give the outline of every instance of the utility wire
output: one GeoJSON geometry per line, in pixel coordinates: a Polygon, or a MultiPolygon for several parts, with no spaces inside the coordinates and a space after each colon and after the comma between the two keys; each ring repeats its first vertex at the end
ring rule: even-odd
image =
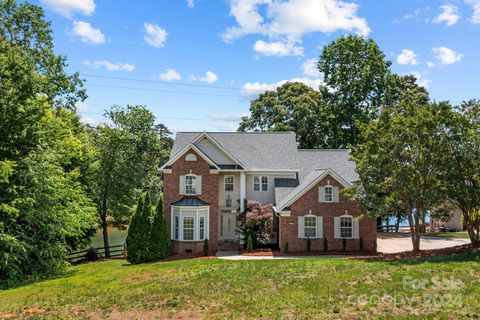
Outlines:
{"type": "MultiPolygon", "coordinates": [[[[204,121],[208,119],[206,118],[189,118],[177,117],[173,117],[159,116],[158,118],[164,119],[175,120],[187,120],[204,121]]],[[[104,118],[105,118],[104,114],[99,112],[97,112],[81,111],[77,110],[77,113],[83,114],[100,115],[104,118]]]]}

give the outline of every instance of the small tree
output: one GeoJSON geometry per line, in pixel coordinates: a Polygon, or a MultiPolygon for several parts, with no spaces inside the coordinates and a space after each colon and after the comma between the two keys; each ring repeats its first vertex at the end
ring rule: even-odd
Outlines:
{"type": "Polygon", "coordinates": [[[166,258],[170,253],[170,239],[168,233],[167,224],[166,219],[164,213],[163,198],[160,194],[156,208],[156,212],[151,226],[150,237],[150,248],[151,260],[157,260],[166,258]]]}
{"type": "Polygon", "coordinates": [[[261,244],[267,244],[270,240],[272,230],[273,220],[273,205],[262,205],[258,202],[254,201],[247,201],[246,211],[241,217],[241,225],[244,230],[244,234],[251,237],[254,242],[254,245],[261,244]]]}
{"type": "Polygon", "coordinates": [[[209,241],[210,240],[206,239],[205,238],[203,248],[204,256],[209,256],[210,252],[209,245],[209,241]]]}
{"type": "Polygon", "coordinates": [[[311,250],[311,239],[309,238],[307,238],[306,248],[307,252],[310,252],[311,250]]]}
{"type": "Polygon", "coordinates": [[[287,240],[284,245],[284,252],[287,253],[288,253],[289,249],[289,244],[287,240]]]}
{"type": "Polygon", "coordinates": [[[249,233],[247,240],[247,252],[252,252],[253,250],[253,243],[251,235],[249,233]]]}
{"type": "Polygon", "coordinates": [[[323,245],[325,253],[327,250],[328,252],[328,240],[325,236],[323,239],[323,245]]]}
{"type": "Polygon", "coordinates": [[[150,253],[150,240],[151,218],[151,214],[152,210],[150,202],[150,196],[147,192],[144,202],[140,197],[135,214],[131,221],[126,241],[127,243],[127,260],[131,263],[135,264],[145,262],[149,260],[151,256],[150,253]]]}
{"type": "Polygon", "coordinates": [[[143,198],[141,195],[138,200],[137,206],[134,214],[129,225],[128,232],[126,240],[127,252],[127,260],[131,263],[138,263],[139,239],[141,232],[141,217],[143,213],[143,198]]]}

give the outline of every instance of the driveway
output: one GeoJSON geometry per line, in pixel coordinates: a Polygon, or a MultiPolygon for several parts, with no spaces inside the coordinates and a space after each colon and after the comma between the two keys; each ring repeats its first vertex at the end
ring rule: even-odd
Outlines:
{"type": "MultiPolygon", "coordinates": [[[[413,247],[410,235],[409,233],[378,233],[377,240],[378,251],[385,253],[394,253],[407,251],[411,251],[413,247]]],[[[457,246],[470,243],[469,239],[451,239],[447,238],[435,237],[422,236],[420,245],[420,249],[424,250],[433,249],[438,249],[457,246]]]]}

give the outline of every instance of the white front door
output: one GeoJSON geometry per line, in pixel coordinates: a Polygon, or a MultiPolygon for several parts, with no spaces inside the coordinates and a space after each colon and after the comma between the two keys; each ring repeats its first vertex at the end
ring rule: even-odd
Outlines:
{"type": "Polygon", "coordinates": [[[236,222],[236,215],[235,213],[227,212],[221,212],[220,219],[220,239],[225,240],[234,240],[235,238],[236,222]]]}

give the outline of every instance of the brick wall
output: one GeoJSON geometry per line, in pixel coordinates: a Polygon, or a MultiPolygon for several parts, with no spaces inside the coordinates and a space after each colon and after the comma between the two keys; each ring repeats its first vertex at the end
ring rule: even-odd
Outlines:
{"type": "MultiPolygon", "coordinates": [[[[284,250],[285,241],[289,241],[289,252],[306,251],[307,240],[298,238],[298,217],[305,215],[311,210],[313,215],[323,216],[323,232],[324,236],[328,241],[328,247],[329,251],[343,251],[343,243],[342,239],[334,239],[334,217],[346,214],[346,210],[348,210],[348,214],[354,217],[360,216],[363,212],[357,201],[351,201],[340,193],[339,203],[320,203],[318,200],[318,188],[327,184],[328,179],[331,185],[338,186],[342,191],[343,187],[334,178],[328,175],[308,191],[291,206],[291,213],[290,217],[280,217],[281,236],[280,241],[280,250],[284,250]]],[[[372,251],[374,243],[376,240],[376,219],[368,218],[361,218],[359,224],[359,235],[363,240],[364,251],[372,251]]],[[[311,239],[311,251],[323,251],[324,247],[324,239],[311,239]]],[[[360,243],[360,239],[347,239],[347,251],[359,251],[360,243]]]]}
{"type": "MultiPolygon", "coordinates": [[[[191,173],[202,176],[202,194],[196,197],[210,204],[209,223],[209,243],[211,251],[217,251],[218,229],[218,174],[210,174],[210,166],[202,157],[192,150],[190,150],[180,157],[176,162],[172,164],[172,173],[164,173],[164,204],[169,234],[171,233],[171,203],[179,200],[185,196],[180,194],[179,185],[179,176],[191,173]],[[197,161],[185,161],[185,156],[191,153],[197,156],[197,161]]],[[[183,242],[173,241],[173,253],[178,253],[182,254],[186,252],[185,250],[192,250],[193,253],[199,253],[203,252],[203,240],[200,244],[196,242],[183,242]]]]}

